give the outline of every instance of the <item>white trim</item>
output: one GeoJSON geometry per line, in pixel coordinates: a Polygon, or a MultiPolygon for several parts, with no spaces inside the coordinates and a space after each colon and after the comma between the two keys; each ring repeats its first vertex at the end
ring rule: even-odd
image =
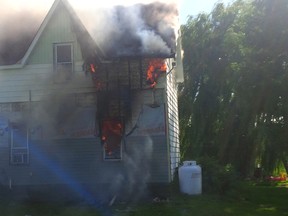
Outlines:
{"type": "Polygon", "coordinates": [[[29,133],[27,127],[26,129],[26,136],[25,138],[26,142],[26,146],[22,147],[18,147],[14,146],[14,130],[16,129],[11,129],[11,133],[10,152],[10,164],[13,165],[28,165],[30,160],[29,155],[29,133]],[[13,157],[16,155],[21,156],[21,161],[14,161],[15,158],[13,157]],[[22,150],[22,152],[15,152],[13,151],[18,151],[16,150],[22,150]],[[25,156],[27,157],[25,161],[25,156]]]}
{"type": "Polygon", "coordinates": [[[53,52],[54,60],[54,64],[69,64],[69,63],[73,64],[74,60],[74,49],[73,42],[64,42],[62,43],[54,43],[53,46],[54,54],[53,52]],[[62,46],[70,46],[70,53],[71,61],[65,62],[59,62],[57,61],[58,57],[58,50],[57,48],[62,46]]]}
{"type": "Polygon", "coordinates": [[[183,54],[182,43],[182,39],[180,29],[179,31],[179,35],[176,41],[176,61],[175,74],[176,82],[179,83],[183,83],[184,81],[184,77],[183,60],[183,54]]]}
{"type": "Polygon", "coordinates": [[[13,69],[19,69],[23,68],[23,65],[21,64],[15,64],[13,65],[4,65],[0,66],[0,70],[13,69]]]}
{"type": "Polygon", "coordinates": [[[35,64],[31,65],[33,64],[29,65],[26,65],[25,68],[30,70],[33,69],[49,69],[53,68],[53,64],[52,63],[50,64],[35,64]]]}
{"type": "Polygon", "coordinates": [[[63,43],[54,43],[53,46],[53,64],[54,70],[53,68],[54,74],[54,83],[57,84],[64,83],[68,81],[68,80],[72,80],[72,79],[74,75],[74,49],[73,42],[65,42],[63,43]],[[70,48],[70,53],[71,61],[67,62],[59,62],[57,61],[58,57],[58,50],[57,48],[61,46],[69,46],[70,48]],[[72,65],[71,66],[71,72],[70,70],[63,73],[63,70],[62,73],[58,69],[59,66],[64,66],[64,67],[72,65]],[[63,76],[65,77],[62,77],[63,76]]]}

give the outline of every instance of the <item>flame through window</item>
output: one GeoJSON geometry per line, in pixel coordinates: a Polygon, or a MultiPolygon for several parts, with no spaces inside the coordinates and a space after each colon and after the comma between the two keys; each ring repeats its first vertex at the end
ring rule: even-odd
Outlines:
{"type": "Polygon", "coordinates": [[[164,60],[159,58],[155,58],[157,59],[151,59],[149,62],[148,68],[147,71],[147,75],[146,80],[148,85],[149,84],[151,88],[154,88],[156,86],[158,77],[159,77],[161,73],[165,73],[167,69],[167,67],[164,60]]]}
{"type": "Polygon", "coordinates": [[[106,119],[102,121],[101,130],[101,140],[103,145],[104,151],[104,159],[114,159],[118,160],[121,159],[121,151],[122,147],[121,145],[122,141],[123,129],[123,122],[117,119],[106,119]]]}

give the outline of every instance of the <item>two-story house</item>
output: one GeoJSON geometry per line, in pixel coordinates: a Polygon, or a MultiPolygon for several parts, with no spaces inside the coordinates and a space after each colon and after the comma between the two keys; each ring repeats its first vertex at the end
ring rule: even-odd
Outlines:
{"type": "Polygon", "coordinates": [[[66,198],[72,194],[86,197],[101,195],[129,196],[145,192],[150,185],[166,185],[170,183],[180,160],[177,93],[177,82],[181,81],[180,39],[173,53],[166,55],[128,55],[117,57],[109,57],[97,46],[97,42],[89,33],[68,2],[64,0],[56,0],[42,23],[25,54],[16,64],[0,65],[0,184],[11,191],[24,191],[26,196],[32,196],[36,194],[46,194],[57,191],[58,195],[66,198]]]}

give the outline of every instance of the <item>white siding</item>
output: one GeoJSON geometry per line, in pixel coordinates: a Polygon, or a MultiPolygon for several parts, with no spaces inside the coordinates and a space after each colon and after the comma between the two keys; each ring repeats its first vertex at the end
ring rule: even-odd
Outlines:
{"type": "MultiPolygon", "coordinates": [[[[4,156],[1,161],[5,162],[6,169],[14,184],[59,184],[62,180],[52,171],[50,167],[40,167],[41,163],[38,164],[37,151],[31,147],[38,148],[46,154],[53,161],[53,156],[60,156],[54,160],[61,165],[63,169],[70,173],[82,182],[86,179],[92,178],[96,182],[102,182],[99,178],[102,169],[120,172],[124,169],[127,158],[120,162],[111,163],[103,162],[102,157],[102,150],[99,138],[87,140],[75,140],[77,139],[53,141],[51,145],[40,142],[31,143],[30,167],[14,167],[9,166],[9,156],[8,147],[5,151],[6,159],[4,156]],[[83,171],[88,167],[90,172],[83,171]],[[56,141],[57,145],[53,145],[56,141]]],[[[49,64],[39,65],[28,65],[23,68],[19,69],[4,70],[0,71],[0,112],[10,118],[17,123],[16,115],[19,120],[24,116],[26,111],[33,110],[33,104],[37,105],[38,101],[42,101],[51,94],[68,93],[77,100],[84,99],[81,97],[77,99],[77,93],[87,93],[96,91],[92,80],[90,74],[86,76],[82,69],[82,62],[78,62],[73,69],[75,69],[73,77],[70,81],[64,84],[55,84],[53,81],[53,65],[49,64]],[[13,104],[23,104],[23,110],[18,112],[19,116],[14,113],[13,104]]],[[[152,153],[147,156],[148,167],[150,167],[149,176],[149,182],[167,183],[171,181],[170,168],[170,164],[176,167],[174,160],[178,157],[175,150],[172,151],[173,147],[178,142],[178,138],[172,139],[175,134],[169,131],[174,129],[169,124],[169,130],[166,134],[148,137],[151,139],[152,153]],[[169,156],[169,148],[173,155],[169,156]],[[168,145],[167,140],[171,141],[168,145]],[[169,139],[166,137],[169,133],[169,139]]],[[[131,117],[125,126],[127,134],[135,125],[141,112],[143,105],[160,105],[165,104],[166,107],[177,105],[169,101],[175,98],[166,97],[166,89],[176,94],[176,102],[177,100],[177,90],[173,87],[165,88],[166,77],[162,76],[156,88],[131,89],[131,94],[131,117]]],[[[143,137],[129,136],[126,141],[126,151],[132,155],[133,151],[129,148],[143,149],[143,137]]],[[[172,125],[174,124],[171,120],[177,121],[168,114],[165,116],[170,118],[168,122],[172,125]]],[[[175,108],[167,108],[171,113],[176,109],[175,108]]],[[[178,126],[178,122],[174,123],[178,126]]],[[[144,165],[140,163],[139,166],[144,165]]]]}
{"type": "Polygon", "coordinates": [[[167,125],[169,149],[170,156],[170,160],[171,178],[173,178],[175,171],[175,170],[178,166],[180,159],[180,154],[179,133],[179,129],[178,108],[177,86],[176,82],[174,70],[174,69],[171,68],[170,71],[167,76],[167,89],[166,93],[167,101],[167,125]]]}
{"type": "Polygon", "coordinates": [[[53,65],[49,64],[41,65],[28,65],[23,68],[19,69],[4,70],[0,71],[0,103],[14,102],[37,101],[44,99],[44,97],[54,93],[63,93],[67,92],[72,93],[90,92],[95,90],[93,83],[90,76],[86,76],[82,69],[82,62],[77,62],[79,63],[75,64],[74,73],[72,77],[69,81],[64,84],[58,84],[54,83],[53,79],[54,79],[53,65]]]}

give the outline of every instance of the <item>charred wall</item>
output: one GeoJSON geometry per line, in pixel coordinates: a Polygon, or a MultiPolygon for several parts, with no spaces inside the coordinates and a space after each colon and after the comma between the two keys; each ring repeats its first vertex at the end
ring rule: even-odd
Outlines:
{"type": "Polygon", "coordinates": [[[165,73],[159,74],[155,80],[155,82],[159,82],[155,86],[151,86],[151,82],[147,78],[147,73],[151,59],[146,59],[139,58],[135,59],[124,59],[120,60],[96,65],[91,64],[85,65],[92,77],[96,91],[98,102],[98,115],[100,118],[106,116],[123,118],[125,121],[131,119],[132,106],[138,91],[151,91],[151,104],[156,103],[154,96],[154,94],[157,88],[164,88],[165,84],[165,73]]]}

